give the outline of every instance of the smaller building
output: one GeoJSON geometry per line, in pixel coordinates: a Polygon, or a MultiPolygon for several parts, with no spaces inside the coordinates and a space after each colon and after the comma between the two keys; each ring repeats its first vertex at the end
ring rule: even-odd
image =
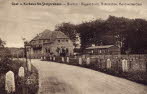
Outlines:
{"type": "Polygon", "coordinates": [[[95,55],[114,55],[121,54],[121,51],[119,47],[118,46],[110,45],[103,45],[101,46],[93,46],[86,48],[86,51],[84,51],[88,54],[95,55]]]}

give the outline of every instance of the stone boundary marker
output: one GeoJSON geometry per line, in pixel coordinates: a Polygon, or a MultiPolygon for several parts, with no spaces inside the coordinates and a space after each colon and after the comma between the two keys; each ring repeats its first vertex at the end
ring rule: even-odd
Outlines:
{"type": "Polygon", "coordinates": [[[64,57],[62,57],[62,62],[64,62],[64,57]]]}
{"type": "Polygon", "coordinates": [[[67,63],[69,63],[69,57],[67,57],[67,63]]]}
{"type": "Polygon", "coordinates": [[[25,75],[25,71],[23,67],[20,67],[18,73],[19,78],[20,77],[24,77],[25,75]]]}
{"type": "Polygon", "coordinates": [[[122,62],[122,70],[123,72],[127,72],[128,70],[128,63],[126,59],[123,59],[122,62]]]}
{"type": "Polygon", "coordinates": [[[6,74],[5,81],[5,89],[8,94],[10,94],[15,92],[15,82],[14,73],[12,71],[8,71],[6,74]]]}
{"type": "Polygon", "coordinates": [[[79,65],[82,65],[82,58],[79,58],[79,65]]]}
{"type": "Polygon", "coordinates": [[[57,60],[55,59],[57,58],[53,57],[53,61],[57,60]]]}
{"type": "Polygon", "coordinates": [[[90,60],[89,56],[86,60],[86,64],[89,65],[90,64],[90,60]]]}
{"type": "Polygon", "coordinates": [[[109,69],[111,68],[111,60],[109,59],[107,59],[107,67],[106,65],[107,69],[109,69]]]}
{"type": "Polygon", "coordinates": [[[52,60],[52,57],[50,55],[50,60],[52,60]]]}

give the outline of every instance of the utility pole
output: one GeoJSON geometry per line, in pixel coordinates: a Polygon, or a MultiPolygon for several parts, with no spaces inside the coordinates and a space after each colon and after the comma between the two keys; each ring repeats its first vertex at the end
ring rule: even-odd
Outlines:
{"type": "Polygon", "coordinates": [[[27,47],[27,42],[25,41],[24,43],[25,53],[26,65],[26,72],[28,72],[28,62],[27,53],[27,49],[26,45],[27,47]]]}
{"type": "Polygon", "coordinates": [[[24,53],[25,59],[26,63],[25,61],[25,65],[26,75],[28,71],[28,66],[27,53],[27,49],[26,45],[27,47],[27,42],[25,38],[21,39],[24,41],[24,53]]]}

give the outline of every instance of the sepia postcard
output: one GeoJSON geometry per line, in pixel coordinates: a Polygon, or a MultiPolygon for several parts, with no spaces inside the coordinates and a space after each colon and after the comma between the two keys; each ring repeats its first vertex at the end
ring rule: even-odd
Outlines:
{"type": "Polygon", "coordinates": [[[147,0],[0,0],[0,94],[147,94],[147,0]]]}

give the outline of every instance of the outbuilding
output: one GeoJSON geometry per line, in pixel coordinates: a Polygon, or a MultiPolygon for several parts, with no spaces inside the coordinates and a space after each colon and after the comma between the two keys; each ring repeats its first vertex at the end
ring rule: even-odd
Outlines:
{"type": "Polygon", "coordinates": [[[98,55],[116,55],[121,53],[121,51],[119,47],[114,45],[102,45],[100,46],[93,46],[86,48],[86,52],[87,54],[98,55]]]}

